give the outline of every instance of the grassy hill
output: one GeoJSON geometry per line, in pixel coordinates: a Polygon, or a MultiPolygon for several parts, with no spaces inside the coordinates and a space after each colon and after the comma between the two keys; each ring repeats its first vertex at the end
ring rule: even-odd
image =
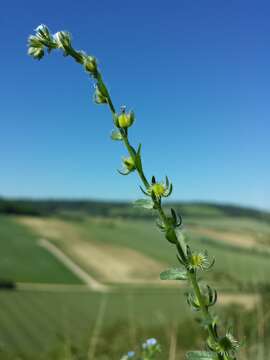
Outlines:
{"type": "MultiPolygon", "coordinates": [[[[78,216],[86,215],[97,216],[112,217],[152,218],[151,213],[143,211],[135,207],[129,202],[117,202],[86,200],[49,200],[14,199],[0,198],[0,213],[5,214],[21,214],[39,216],[53,216],[57,215],[78,216]]],[[[164,208],[172,206],[184,217],[212,217],[216,218],[229,217],[246,217],[270,222],[270,212],[232,205],[220,204],[201,202],[178,202],[172,203],[166,202],[164,208]]]]}
{"type": "MultiPolygon", "coordinates": [[[[157,229],[151,220],[154,215],[134,208],[128,204],[100,203],[95,207],[93,202],[20,202],[13,203],[8,211],[2,209],[0,220],[0,279],[11,280],[18,285],[15,291],[0,290],[0,359],[97,359],[104,360],[119,359],[122,353],[134,348],[148,337],[157,337],[162,345],[163,351],[160,359],[168,360],[172,341],[177,339],[176,349],[180,359],[185,350],[200,346],[202,339],[201,332],[185,302],[185,286],[178,283],[165,283],[159,280],[159,272],[176,262],[174,249],[157,229]],[[107,292],[98,292],[84,285],[82,279],[52,253],[40,245],[40,238],[46,239],[86,273],[107,287],[107,292]]],[[[255,210],[208,204],[176,204],[184,218],[184,228],[193,247],[197,249],[207,248],[209,255],[216,258],[215,269],[207,274],[208,281],[219,290],[219,313],[222,319],[227,313],[240,338],[247,337],[248,347],[242,351],[242,359],[267,360],[269,356],[270,329],[267,323],[263,324],[260,313],[262,305],[266,312],[270,311],[268,290],[270,286],[270,227],[269,214],[255,210]],[[263,327],[264,338],[258,337],[263,327]],[[258,334],[256,323],[261,323],[258,334]],[[254,321],[254,329],[249,325],[254,321]],[[264,358],[258,351],[264,352],[264,358]]],[[[5,206],[12,203],[5,200],[5,206]]]]}

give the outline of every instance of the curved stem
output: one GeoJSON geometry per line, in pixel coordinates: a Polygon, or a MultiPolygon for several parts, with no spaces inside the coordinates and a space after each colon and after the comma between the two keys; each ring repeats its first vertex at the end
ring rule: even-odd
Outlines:
{"type": "MultiPolygon", "coordinates": [[[[198,303],[198,308],[206,321],[210,342],[216,345],[220,345],[220,339],[217,332],[216,325],[213,324],[213,318],[208,309],[209,305],[199,285],[197,277],[196,270],[190,270],[188,261],[190,256],[186,253],[186,249],[181,244],[178,232],[176,229],[177,226],[172,211],[172,218],[167,216],[162,206],[161,199],[160,197],[155,197],[152,193],[153,207],[158,213],[162,222],[163,227],[166,232],[166,238],[176,245],[180,261],[186,269],[189,280],[192,287],[198,303]]],[[[81,64],[84,64],[85,59],[85,55],[83,52],[74,50],[71,45],[67,46],[65,41],[61,46],[53,41],[52,40],[51,36],[49,42],[44,43],[40,39],[36,39],[40,45],[37,49],[38,52],[33,54],[34,58],[40,59],[43,55],[39,50],[43,51],[43,47],[47,46],[49,50],[56,48],[63,48],[65,55],[69,55],[81,64]]],[[[99,103],[107,103],[115,121],[117,114],[108,90],[103,81],[101,74],[97,68],[95,61],[90,71],[86,66],[86,71],[96,80],[98,88],[97,90],[102,94],[101,99],[99,103]]],[[[149,190],[150,184],[145,176],[140,157],[139,150],[136,152],[129,142],[127,129],[121,128],[119,130],[122,136],[123,142],[129,154],[133,160],[138,174],[147,191],[149,190]]],[[[219,360],[227,360],[232,357],[226,355],[226,352],[219,350],[214,350],[219,360]]],[[[69,36],[68,38],[68,44],[70,41],[69,36]]],[[[46,27],[46,35],[48,31],[46,27]]],[[[64,32],[62,35],[64,39],[64,32]]]]}
{"type": "MultiPolygon", "coordinates": [[[[214,343],[218,341],[218,338],[213,328],[212,324],[212,317],[206,305],[204,300],[203,295],[199,286],[196,274],[196,272],[192,271],[188,271],[187,273],[195,294],[198,300],[202,314],[205,320],[210,323],[207,326],[210,339],[214,343]]],[[[135,162],[135,157],[133,149],[129,142],[127,132],[121,129],[122,138],[126,148],[129,154],[135,162]]],[[[168,219],[164,211],[160,201],[155,201],[155,207],[160,217],[165,225],[169,225],[168,223],[168,219]]],[[[149,183],[144,174],[143,169],[139,170],[136,168],[138,174],[140,178],[146,189],[149,187],[149,183]]],[[[114,105],[108,92],[107,100],[110,109],[113,115],[116,114],[114,105]]],[[[107,89],[104,83],[100,74],[99,75],[98,80],[101,81],[103,86],[107,89]]],[[[223,360],[223,356],[220,354],[218,354],[219,359],[223,360]]],[[[175,233],[175,229],[171,229],[174,231],[175,233]]],[[[182,256],[184,257],[184,253],[182,256]]]]}
{"type": "MultiPolygon", "coordinates": [[[[212,325],[212,317],[205,303],[201,289],[200,289],[195,271],[191,271],[187,269],[188,276],[193,289],[196,296],[198,300],[202,314],[205,320],[210,323],[207,326],[209,336],[212,342],[218,342],[218,337],[212,325]]],[[[105,84],[99,71],[94,76],[101,88],[105,89],[106,95],[107,103],[113,116],[116,116],[116,111],[109,93],[107,88],[105,84]]],[[[169,220],[164,211],[160,200],[154,200],[155,208],[159,214],[159,215],[165,226],[171,227],[171,229],[174,233],[176,239],[177,237],[175,229],[170,225],[169,220]]],[[[129,154],[135,163],[135,155],[133,147],[129,143],[127,130],[123,129],[120,129],[121,134],[126,148],[129,154]]],[[[145,175],[142,166],[139,170],[136,166],[136,170],[142,182],[146,189],[150,186],[148,181],[145,175]]],[[[177,247],[183,261],[185,261],[185,255],[182,249],[176,244],[177,247]]],[[[70,54],[76,61],[80,62],[79,57],[75,51],[74,52],[70,52],[70,54]]],[[[224,358],[223,354],[218,353],[218,359],[223,360],[224,358]]]]}

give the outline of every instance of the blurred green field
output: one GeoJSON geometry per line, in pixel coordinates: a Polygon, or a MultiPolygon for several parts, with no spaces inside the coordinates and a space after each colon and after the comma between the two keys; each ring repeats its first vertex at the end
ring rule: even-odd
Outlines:
{"type": "MultiPolygon", "coordinates": [[[[191,313],[185,302],[185,288],[178,284],[167,285],[159,280],[159,272],[173,264],[177,264],[174,249],[155,228],[153,221],[119,217],[90,216],[84,213],[77,217],[64,215],[49,217],[11,216],[1,215],[0,220],[1,280],[10,280],[18,284],[18,290],[0,290],[0,359],[119,359],[122,354],[137,346],[148,337],[158,337],[164,351],[158,359],[174,359],[172,351],[178,353],[176,359],[183,359],[185,350],[202,346],[202,333],[195,320],[196,314],[191,313]],[[39,243],[40,238],[46,238],[92,277],[109,287],[107,292],[97,292],[82,286],[82,280],[39,243]],[[51,284],[59,284],[59,287],[45,287],[51,284]],[[172,350],[172,344],[176,339],[176,348],[172,350]]],[[[247,336],[249,347],[241,351],[241,359],[268,360],[269,350],[270,330],[267,322],[254,331],[250,330],[249,322],[260,323],[262,311],[270,312],[268,297],[270,266],[268,247],[270,243],[270,224],[265,220],[246,217],[231,217],[208,209],[208,216],[198,217],[197,212],[185,218],[185,228],[193,248],[207,248],[210,255],[216,258],[215,270],[207,274],[207,279],[221,292],[219,312],[223,318],[227,312],[240,337],[247,336]],[[226,294],[235,300],[233,305],[222,301],[226,294]],[[255,298],[259,291],[263,303],[258,304],[255,298]]]]}
{"type": "Polygon", "coordinates": [[[0,279],[6,279],[18,282],[55,283],[77,284],[81,282],[71,272],[67,272],[65,267],[53,257],[42,249],[38,244],[38,238],[31,230],[26,227],[21,225],[14,219],[4,216],[0,216],[0,252],[1,256],[0,267],[0,279]]]}

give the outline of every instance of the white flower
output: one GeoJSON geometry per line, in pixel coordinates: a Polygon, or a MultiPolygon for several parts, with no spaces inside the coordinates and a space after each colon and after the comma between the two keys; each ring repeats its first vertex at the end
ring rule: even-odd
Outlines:
{"type": "Polygon", "coordinates": [[[43,48],[29,47],[28,51],[28,55],[33,56],[33,58],[40,60],[44,55],[44,51],[43,48]]]}
{"type": "Polygon", "coordinates": [[[36,27],[37,28],[33,30],[37,32],[43,31],[46,31],[47,27],[46,25],[42,24],[40,24],[40,25],[36,27]]]}
{"type": "Polygon", "coordinates": [[[70,33],[69,33],[65,31],[60,31],[53,35],[53,37],[58,47],[64,49],[62,50],[67,50],[71,45],[71,37],[70,33]]]}

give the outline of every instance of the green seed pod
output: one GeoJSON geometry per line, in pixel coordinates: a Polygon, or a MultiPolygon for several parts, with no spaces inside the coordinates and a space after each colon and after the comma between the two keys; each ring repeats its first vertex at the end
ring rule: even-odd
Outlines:
{"type": "Polygon", "coordinates": [[[91,56],[86,56],[84,59],[84,67],[86,71],[92,74],[95,74],[97,71],[97,63],[95,58],[91,56]]]}
{"type": "Polygon", "coordinates": [[[132,157],[127,157],[129,158],[123,158],[123,164],[126,169],[130,172],[135,170],[136,168],[134,161],[132,157]]]}
{"type": "Polygon", "coordinates": [[[135,115],[133,111],[127,113],[126,114],[124,109],[121,114],[117,116],[116,126],[120,128],[125,128],[123,129],[130,127],[133,123],[135,119],[135,115]]]}
{"type": "Polygon", "coordinates": [[[94,96],[94,100],[96,104],[105,104],[107,103],[107,99],[100,91],[97,85],[96,88],[94,96]]]}

